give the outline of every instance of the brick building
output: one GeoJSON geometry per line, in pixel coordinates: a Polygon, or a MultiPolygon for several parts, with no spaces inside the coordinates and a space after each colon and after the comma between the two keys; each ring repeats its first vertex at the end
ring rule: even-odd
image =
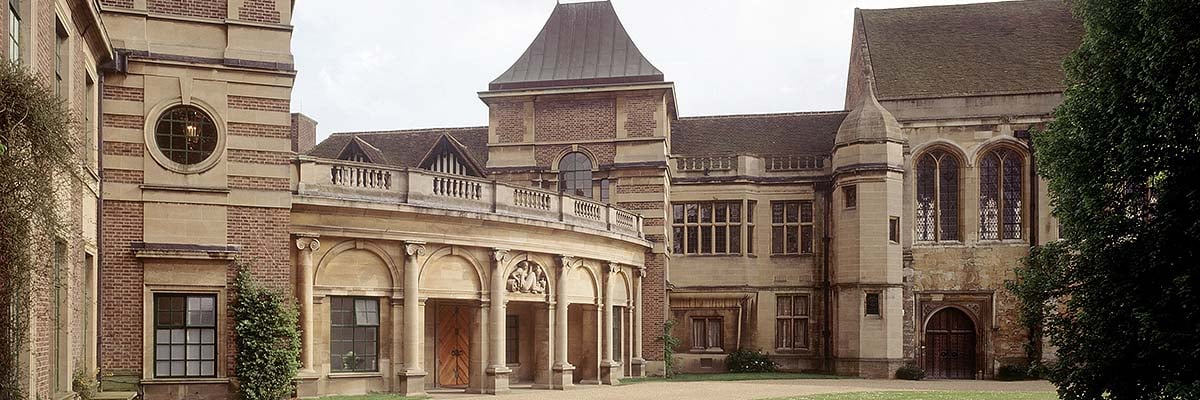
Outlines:
{"type": "MultiPolygon", "coordinates": [[[[883,378],[905,363],[917,363],[939,378],[989,378],[1004,364],[1024,362],[1025,330],[1016,323],[1015,301],[1002,287],[1030,245],[1054,240],[1058,232],[1028,144],[1028,130],[1043,125],[1062,98],[1062,60],[1078,43],[1082,30],[1062,3],[1051,0],[855,11],[845,109],[813,112],[679,117],[673,83],[635,46],[609,2],[558,4],[528,48],[478,96],[490,113],[487,127],[337,133],[316,144],[316,120],[289,111],[295,71],[290,52],[292,2],[284,0],[103,0],[59,11],[91,10],[84,67],[71,75],[98,103],[101,189],[83,201],[81,225],[87,231],[87,199],[99,200],[100,236],[78,250],[79,288],[97,279],[99,333],[81,324],[73,343],[95,343],[95,361],[74,361],[100,370],[103,390],[111,396],[140,394],[147,399],[232,396],[235,351],[229,305],[235,261],[246,263],[267,283],[297,296],[304,349],[297,393],[301,398],[336,393],[393,392],[416,395],[437,387],[496,394],[517,385],[559,390],[578,384],[613,384],[622,377],[662,373],[664,323],[684,342],[676,350],[683,371],[720,371],[727,354],[738,349],[762,350],[784,368],[883,378]],[[98,278],[85,274],[91,259],[99,260],[98,278]]],[[[52,394],[48,377],[52,344],[31,343],[29,386],[52,394]]],[[[21,7],[50,4],[40,0],[12,0],[21,7]]]]}

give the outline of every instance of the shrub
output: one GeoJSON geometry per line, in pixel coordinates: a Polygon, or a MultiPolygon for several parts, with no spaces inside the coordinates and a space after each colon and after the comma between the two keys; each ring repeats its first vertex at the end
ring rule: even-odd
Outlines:
{"type": "Polygon", "coordinates": [[[898,369],[895,376],[898,379],[918,381],[924,379],[926,376],[926,372],[919,367],[913,364],[907,364],[898,369]]]}
{"type": "Polygon", "coordinates": [[[1027,367],[1019,365],[1004,365],[999,368],[996,377],[997,380],[1006,381],[1016,381],[1029,379],[1029,370],[1027,367]]]}
{"type": "Polygon", "coordinates": [[[94,376],[86,373],[81,369],[77,369],[74,374],[72,384],[72,389],[78,396],[79,400],[94,400],[99,384],[94,376]]]}
{"type": "Polygon", "coordinates": [[[777,371],[777,365],[764,353],[754,350],[739,349],[730,353],[726,359],[726,362],[729,372],[773,372],[777,371]]]}
{"type": "Polygon", "coordinates": [[[663,341],[664,347],[664,377],[669,378],[675,375],[675,359],[674,355],[677,347],[682,343],[681,339],[674,337],[671,333],[672,328],[676,323],[675,319],[665,321],[663,329],[663,335],[659,338],[663,341]]]}
{"type": "Polygon", "coordinates": [[[237,298],[233,305],[237,350],[236,374],[238,378],[238,390],[242,400],[278,400],[289,397],[294,389],[292,381],[299,367],[300,335],[298,328],[298,314],[295,306],[288,296],[278,291],[262,287],[253,277],[245,265],[239,265],[235,283],[237,298]]]}

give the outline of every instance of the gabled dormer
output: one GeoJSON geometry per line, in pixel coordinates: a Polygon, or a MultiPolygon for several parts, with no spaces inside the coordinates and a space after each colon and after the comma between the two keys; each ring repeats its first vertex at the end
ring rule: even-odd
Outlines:
{"type": "Polygon", "coordinates": [[[381,164],[385,163],[385,159],[381,151],[377,148],[359,137],[355,136],[343,147],[337,158],[341,160],[381,164]]]}
{"type": "Polygon", "coordinates": [[[469,154],[463,144],[451,136],[442,134],[418,164],[418,168],[449,174],[484,177],[483,169],[469,154]]]}

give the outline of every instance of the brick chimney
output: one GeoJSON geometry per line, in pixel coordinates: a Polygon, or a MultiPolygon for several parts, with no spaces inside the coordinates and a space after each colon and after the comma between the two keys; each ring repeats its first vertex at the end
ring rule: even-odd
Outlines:
{"type": "Polygon", "coordinates": [[[312,149],[315,145],[317,120],[316,121],[301,113],[291,113],[291,132],[292,150],[297,153],[305,153],[312,149]]]}

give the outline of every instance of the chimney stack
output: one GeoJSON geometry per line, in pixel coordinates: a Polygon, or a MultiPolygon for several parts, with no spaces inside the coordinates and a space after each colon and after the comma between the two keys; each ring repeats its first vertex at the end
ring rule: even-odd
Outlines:
{"type": "Polygon", "coordinates": [[[312,149],[316,143],[316,132],[317,121],[301,113],[291,113],[291,132],[292,150],[297,153],[303,154],[312,149]]]}

